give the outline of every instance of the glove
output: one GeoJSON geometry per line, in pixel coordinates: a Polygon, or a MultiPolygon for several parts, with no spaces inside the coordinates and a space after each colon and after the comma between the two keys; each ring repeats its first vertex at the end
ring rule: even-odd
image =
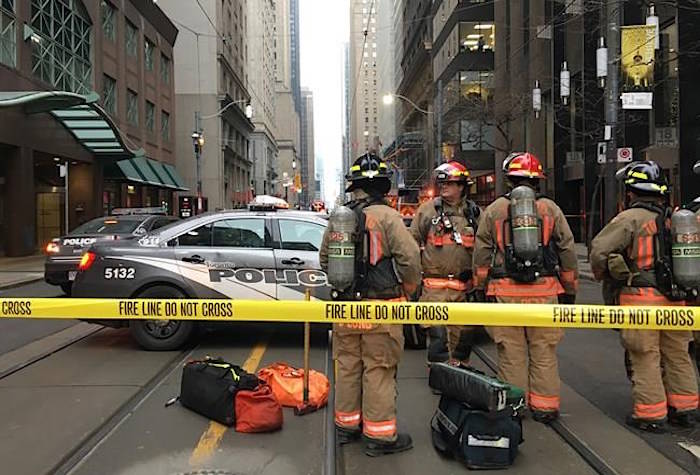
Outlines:
{"type": "Polygon", "coordinates": [[[487,302],[485,290],[480,288],[475,288],[467,293],[467,301],[470,302],[482,303],[487,302]]]}
{"type": "Polygon", "coordinates": [[[561,294],[558,296],[558,300],[559,304],[568,305],[574,305],[576,301],[576,295],[574,294],[561,294]]]}

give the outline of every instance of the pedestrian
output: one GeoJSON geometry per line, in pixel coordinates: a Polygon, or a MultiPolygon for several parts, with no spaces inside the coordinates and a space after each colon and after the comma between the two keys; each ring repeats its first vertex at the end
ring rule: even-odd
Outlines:
{"type": "MultiPolygon", "coordinates": [[[[502,168],[509,192],[492,203],[484,210],[476,236],[473,267],[475,272],[474,285],[480,300],[495,300],[500,303],[529,303],[548,304],[559,303],[574,304],[578,283],[577,260],[572,233],[562,211],[552,200],[537,194],[539,182],[546,178],[539,160],[532,153],[512,153],[504,160],[502,168]]],[[[556,348],[563,335],[561,328],[513,327],[491,327],[487,329],[497,345],[499,378],[525,390],[529,406],[536,421],[548,424],[558,417],[560,406],[560,385],[556,348]]]]}
{"type": "MultiPolygon", "coordinates": [[[[410,229],[411,233],[421,248],[422,280],[421,302],[464,302],[472,286],[472,257],[474,245],[474,237],[479,221],[480,209],[468,196],[469,187],[473,182],[466,167],[457,161],[449,161],[434,169],[434,179],[439,189],[439,196],[422,204],[413,218],[410,229]]],[[[447,328],[447,355],[443,350],[443,326],[430,326],[428,330],[429,339],[428,362],[444,361],[446,355],[450,363],[468,365],[474,331],[474,327],[451,326],[447,328]]]]}
{"type": "MultiPolygon", "coordinates": [[[[365,453],[370,456],[377,456],[405,451],[413,447],[410,435],[397,432],[396,409],[396,375],[404,344],[402,325],[335,324],[333,332],[333,350],[336,363],[335,418],[337,439],[341,445],[356,441],[363,434],[366,442],[365,453]]],[[[367,265],[361,273],[363,278],[356,277],[354,292],[359,292],[365,300],[403,301],[414,297],[420,283],[420,251],[398,212],[387,204],[385,197],[391,186],[391,173],[386,164],[373,154],[367,153],[355,161],[347,178],[351,183],[346,192],[352,192],[353,200],[345,205],[356,213],[358,225],[356,231],[362,238],[362,244],[356,247],[356,252],[367,265]]],[[[325,233],[321,247],[320,258],[322,269],[328,272],[328,255],[329,233],[325,233]]]]}
{"type": "MultiPolygon", "coordinates": [[[[663,276],[668,275],[664,269],[671,269],[670,242],[670,209],[668,205],[669,186],[662,170],[654,161],[633,162],[618,172],[618,178],[625,181],[625,209],[609,222],[593,240],[590,255],[592,269],[596,279],[611,282],[610,288],[615,288],[619,305],[646,305],[661,306],[684,305],[677,299],[672,287],[663,276]]],[[[695,372],[687,349],[692,336],[690,331],[670,331],[621,329],[622,343],[628,354],[633,386],[634,409],[626,422],[632,426],[648,432],[665,432],[667,416],[670,423],[686,427],[694,426],[693,414],[698,405],[698,388],[695,372]]]]}

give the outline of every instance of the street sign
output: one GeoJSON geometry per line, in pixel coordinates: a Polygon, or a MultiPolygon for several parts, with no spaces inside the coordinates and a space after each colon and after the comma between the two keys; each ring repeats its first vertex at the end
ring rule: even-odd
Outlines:
{"type": "Polygon", "coordinates": [[[633,159],[633,149],[630,147],[626,147],[624,148],[618,148],[617,151],[617,161],[620,162],[631,162],[633,159]]]}
{"type": "Polygon", "coordinates": [[[621,94],[622,108],[626,110],[648,110],[652,109],[653,99],[653,93],[649,92],[630,92],[621,94]]]}
{"type": "Polygon", "coordinates": [[[666,147],[678,147],[678,139],[677,128],[673,127],[659,127],[655,129],[656,135],[656,145],[666,147]]]}
{"type": "Polygon", "coordinates": [[[607,147],[607,143],[605,142],[599,142],[598,144],[597,155],[597,162],[598,164],[602,164],[606,163],[607,147]]]}

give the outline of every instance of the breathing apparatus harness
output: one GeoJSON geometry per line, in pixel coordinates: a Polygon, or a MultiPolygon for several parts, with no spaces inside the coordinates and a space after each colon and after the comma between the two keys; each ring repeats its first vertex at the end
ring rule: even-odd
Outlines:
{"type": "Polygon", "coordinates": [[[351,201],[346,204],[356,215],[357,228],[354,234],[355,250],[355,277],[354,284],[351,289],[339,295],[338,300],[360,300],[364,298],[377,299],[387,299],[400,297],[402,293],[401,286],[394,270],[392,258],[386,256],[374,265],[370,265],[370,245],[369,232],[366,227],[366,216],[364,212],[365,208],[372,205],[389,205],[383,197],[369,195],[369,197],[351,201]]]}
{"type": "MultiPolygon", "coordinates": [[[[544,244],[544,225],[539,213],[535,222],[523,222],[518,224],[529,226],[537,225],[539,238],[537,253],[535,259],[526,259],[519,256],[513,244],[513,218],[510,205],[508,207],[508,218],[502,222],[502,234],[504,238],[504,268],[493,267],[489,277],[496,278],[502,278],[509,277],[520,283],[531,283],[544,276],[558,276],[557,269],[560,263],[557,245],[551,238],[546,246],[544,244]],[[510,241],[506,242],[505,236],[511,236],[510,241]]],[[[540,194],[535,194],[536,201],[546,196],[540,194]]],[[[510,201],[512,193],[505,193],[504,197],[510,201]]],[[[529,220],[528,216],[523,219],[529,220]]]]}
{"type": "Polygon", "coordinates": [[[629,266],[632,271],[633,275],[628,285],[635,287],[653,287],[660,291],[666,298],[672,301],[681,301],[690,298],[692,290],[683,288],[678,285],[674,278],[672,260],[672,238],[671,233],[666,224],[671,217],[672,211],[670,207],[659,205],[655,203],[644,201],[637,201],[631,204],[631,208],[639,208],[648,210],[656,214],[655,220],[657,231],[654,237],[653,254],[654,265],[653,270],[639,270],[635,262],[630,260],[629,266]]]}

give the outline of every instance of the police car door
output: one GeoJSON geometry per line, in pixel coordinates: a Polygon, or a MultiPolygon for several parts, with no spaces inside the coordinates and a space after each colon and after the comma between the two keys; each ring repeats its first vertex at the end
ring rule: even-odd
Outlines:
{"type": "Polygon", "coordinates": [[[277,297],[281,300],[303,299],[305,290],[310,288],[313,298],[325,300],[330,300],[330,289],[327,285],[326,274],[320,269],[319,254],[325,226],[315,221],[295,218],[287,218],[279,216],[273,222],[275,246],[274,252],[277,270],[277,297]]]}
{"type": "Polygon", "coordinates": [[[241,216],[221,218],[191,230],[179,236],[175,248],[175,253],[182,276],[192,287],[194,295],[201,298],[274,299],[276,295],[276,287],[274,281],[274,256],[266,217],[241,216]]]}

